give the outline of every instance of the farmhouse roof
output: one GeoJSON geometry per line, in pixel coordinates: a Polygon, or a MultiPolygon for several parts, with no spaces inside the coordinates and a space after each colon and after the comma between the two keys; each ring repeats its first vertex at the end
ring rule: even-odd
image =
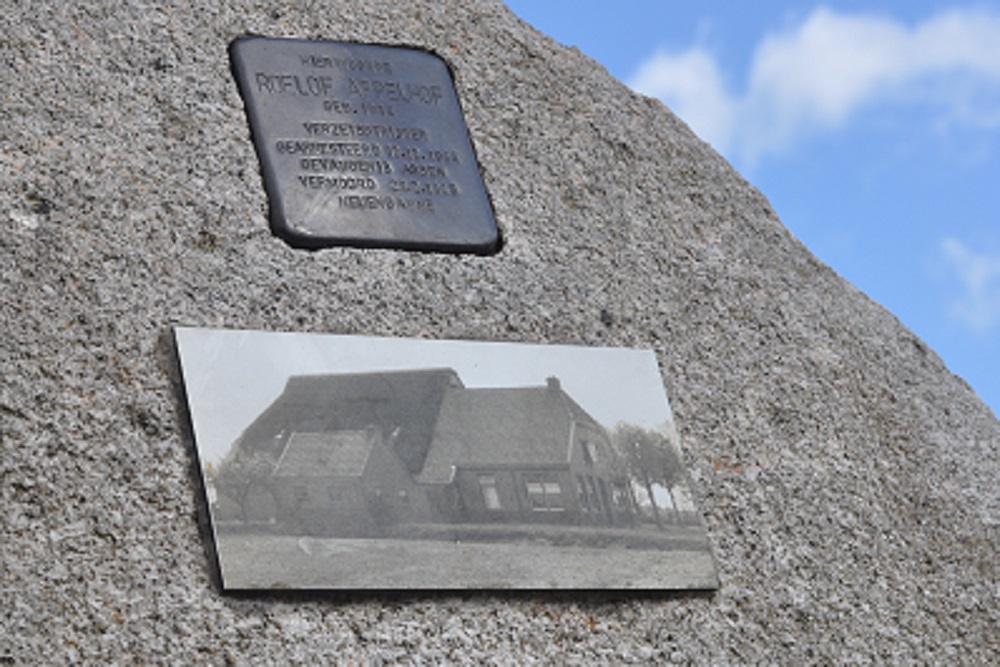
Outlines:
{"type": "Polygon", "coordinates": [[[235,446],[253,451],[268,450],[274,457],[281,453],[275,449],[283,442],[281,435],[293,432],[316,433],[363,429],[377,427],[385,438],[393,437],[396,450],[411,470],[417,470],[422,464],[444,392],[449,388],[461,387],[462,383],[455,371],[448,368],[344,374],[290,376],[282,393],[241,435],[235,446]]]}
{"type": "Polygon", "coordinates": [[[359,476],[363,474],[375,442],[373,433],[362,431],[338,431],[321,433],[294,433],[289,437],[275,470],[274,475],[278,477],[304,477],[359,476]]]}
{"type": "Polygon", "coordinates": [[[569,464],[571,453],[571,425],[573,421],[598,424],[555,383],[546,387],[491,388],[450,390],[445,394],[431,446],[417,481],[423,483],[444,483],[450,480],[454,467],[569,464]]]}
{"type": "Polygon", "coordinates": [[[466,388],[453,368],[438,368],[404,371],[298,376],[290,377],[282,394],[247,428],[236,445],[256,451],[267,450],[279,458],[280,475],[361,474],[368,450],[360,444],[366,430],[371,429],[384,439],[419,483],[447,483],[455,466],[556,465],[570,462],[571,424],[575,422],[600,430],[600,425],[562,389],[559,380],[551,377],[544,386],[504,388],[466,388]]]}

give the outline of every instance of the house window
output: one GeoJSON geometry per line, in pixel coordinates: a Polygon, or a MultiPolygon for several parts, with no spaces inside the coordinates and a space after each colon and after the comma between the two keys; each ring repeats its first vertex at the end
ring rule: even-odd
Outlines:
{"type": "Polygon", "coordinates": [[[548,476],[525,476],[525,488],[532,511],[545,512],[564,512],[564,505],[561,487],[554,477],[548,476]]]}
{"type": "Polygon", "coordinates": [[[497,488],[496,477],[493,475],[480,475],[478,479],[484,503],[488,510],[498,510],[502,509],[499,494],[497,488]]]}
{"type": "Polygon", "coordinates": [[[577,475],[577,487],[580,504],[583,510],[587,512],[591,511],[591,507],[590,500],[585,481],[582,475],[577,475]]]}
{"type": "Polygon", "coordinates": [[[596,451],[592,443],[585,440],[581,440],[580,445],[582,452],[582,456],[585,464],[592,467],[597,460],[596,451]]]}
{"type": "Polygon", "coordinates": [[[601,501],[598,491],[597,485],[593,476],[588,475],[587,478],[589,493],[591,500],[591,506],[594,511],[602,511],[603,507],[601,501]]]}
{"type": "Polygon", "coordinates": [[[624,483],[612,483],[612,496],[613,502],[616,508],[621,511],[626,511],[630,510],[631,505],[627,489],[624,483]]]}
{"type": "Polygon", "coordinates": [[[610,494],[609,495],[607,484],[603,478],[597,478],[603,508],[607,511],[612,508],[610,494]]]}

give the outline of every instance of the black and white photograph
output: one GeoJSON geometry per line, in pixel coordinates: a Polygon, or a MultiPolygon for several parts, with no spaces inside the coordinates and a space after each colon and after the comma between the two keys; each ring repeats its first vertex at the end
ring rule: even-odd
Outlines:
{"type": "Polygon", "coordinates": [[[717,589],[718,576],[654,353],[649,350],[184,328],[176,328],[175,335],[223,587],[232,590],[275,589],[717,589]]]}

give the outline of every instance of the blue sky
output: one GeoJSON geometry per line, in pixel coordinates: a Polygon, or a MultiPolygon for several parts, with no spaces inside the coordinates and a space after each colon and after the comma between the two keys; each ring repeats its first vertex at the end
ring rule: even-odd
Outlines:
{"type": "Polygon", "coordinates": [[[521,18],[565,45],[574,45],[639,92],[660,98],[768,197],[785,225],[821,259],[893,313],[927,343],[1000,415],[1000,2],[946,3],[921,0],[811,3],[762,0],[754,3],[560,0],[512,0],[507,3],[521,18]]]}

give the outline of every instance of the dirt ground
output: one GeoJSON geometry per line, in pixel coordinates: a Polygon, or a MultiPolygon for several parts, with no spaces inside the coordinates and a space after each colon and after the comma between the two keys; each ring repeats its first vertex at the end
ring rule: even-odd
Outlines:
{"type": "Polygon", "coordinates": [[[658,550],[606,549],[526,543],[482,543],[389,539],[328,539],[290,536],[221,534],[216,538],[226,589],[534,589],[547,588],[618,589],[701,589],[718,587],[712,555],[706,550],[658,550]]]}

